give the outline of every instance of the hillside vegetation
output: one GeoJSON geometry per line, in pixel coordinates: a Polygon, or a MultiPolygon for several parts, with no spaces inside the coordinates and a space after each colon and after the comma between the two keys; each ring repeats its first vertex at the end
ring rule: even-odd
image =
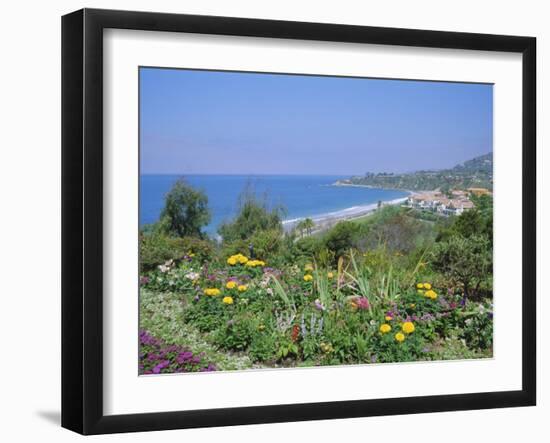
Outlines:
{"type": "Polygon", "coordinates": [[[336,183],[343,185],[360,185],[384,188],[415,190],[432,190],[439,189],[444,192],[451,189],[484,188],[492,190],[493,184],[493,153],[489,153],[469,160],[450,169],[418,171],[411,173],[396,174],[383,172],[379,173],[367,173],[363,176],[355,176],[346,180],[342,180],[336,183]]]}
{"type": "Polygon", "coordinates": [[[309,235],[294,231],[286,233],[282,227],[281,211],[247,191],[240,200],[240,210],[234,219],[221,226],[222,240],[218,243],[202,233],[201,228],[209,218],[207,197],[181,180],[166,197],[162,220],[140,234],[140,374],[149,374],[246,369],[479,358],[492,357],[492,196],[485,195],[475,199],[476,208],[454,217],[425,220],[416,211],[396,206],[381,207],[372,215],[361,220],[343,221],[326,231],[309,235]]]}

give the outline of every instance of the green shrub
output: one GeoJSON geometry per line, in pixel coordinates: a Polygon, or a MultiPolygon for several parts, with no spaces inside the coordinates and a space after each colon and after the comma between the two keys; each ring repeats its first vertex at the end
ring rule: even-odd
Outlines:
{"type": "Polygon", "coordinates": [[[225,305],[221,303],[219,297],[205,296],[201,296],[198,300],[193,302],[185,311],[184,316],[185,321],[193,324],[196,328],[202,332],[208,332],[216,330],[220,325],[225,323],[228,319],[228,314],[225,305]]]}
{"type": "Polygon", "coordinates": [[[274,360],[275,358],[276,340],[271,332],[260,331],[253,335],[248,354],[254,362],[268,362],[274,360]]]}
{"type": "Polygon", "coordinates": [[[201,263],[206,262],[211,260],[215,257],[216,253],[216,244],[211,240],[207,239],[203,239],[195,237],[185,237],[180,240],[185,250],[185,254],[189,256],[196,257],[201,263]]]}
{"type": "Polygon", "coordinates": [[[351,248],[355,247],[360,229],[359,225],[355,223],[346,221],[343,221],[338,223],[329,231],[324,235],[323,240],[324,246],[328,249],[334,252],[335,257],[338,258],[348,252],[351,248]]]}
{"type": "Polygon", "coordinates": [[[249,313],[235,316],[217,329],[214,336],[214,343],[227,350],[242,351],[246,350],[251,343],[254,335],[258,327],[258,320],[253,318],[253,316],[249,313]]]}
{"type": "Polygon", "coordinates": [[[465,297],[478,294],[481,287],[484,283],[492,288],[492,270],[493,262],[491,242],[486,236],[480,235],[473,235],[467,238],[457,235],[453,235],[447,241],[436,243],[432,255],[432,265],[436,270],[445,274],[448,278],[461,284],[463,287],[465,297]]]}
{"type": "Polygon", "coordinates": [[[158,266],[169,260],[176,260],[181,258],[187,251],[186,245],[184,239],[171,237],[157,230],[144,234],[140,234],[140,272],[149,271],[153,270],[158,266]]]}
{"type": "Polygon", "coordinates": [[[224,223],[219,227],[218,232],[225,242],[231,243],[239,240],[246,241],[259,232],[266,231],[278,231],[280,235],[282,232],[282,221],[284,213],[284,208],[277,206],[269,209],[266,198],[262,199],[258,198],[251,187],[247,186],[239,198],[239,210],[237,215],[232,221],[224,223]]]}

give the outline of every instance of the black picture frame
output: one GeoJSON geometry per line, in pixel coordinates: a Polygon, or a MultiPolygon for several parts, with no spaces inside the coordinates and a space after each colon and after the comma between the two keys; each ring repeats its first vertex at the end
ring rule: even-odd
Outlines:
{"type": "Polygon", "coordinates": [[[96,434],[311,420],[525,406],[536,404],[536,119],[536,38],[527,37],[416,30],[207,16],[83,9],[64,16],[62,20],[62,426],[82,434],[96,434]],[[523,195],[522,320],[522,390],[493,392],[299,404],[291,404],[107,416],[103,412],[103,344],[102,340],[103,312],[102,286],[103,248],[103,149],[102,145],[103,131],[103,30],[109,28],[308,40],[509,52],[522,54],[523,75],[522,120],[523,195]]]}

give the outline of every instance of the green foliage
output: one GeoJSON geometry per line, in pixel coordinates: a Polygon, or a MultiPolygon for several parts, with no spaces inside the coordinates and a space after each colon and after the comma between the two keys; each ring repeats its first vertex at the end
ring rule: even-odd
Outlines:
{"type": "Polygon", "coordinates": [[[359,243],[359,247],[364,250],[375,248],[382,245],[390,251],[407,254],[433,240],[433,228],[427,224],[408,216],[405,212],[401,211],[383,219],[372,225],[367,234],[363,237],[359,243]]]}
{"type": "Polygon", "coordinates": [[[140,272],[152,270],[169,260],[176,260],[182,257],[187,251],[184,239],[170,237],[159,230],[155,230],[147,234],[140,234],[140,272]]]}
{"type": "Polygon", "coordinates": [[[269,209],[267,202],[246,191],[241,198],[240,210],[235,219],[220,228],[224,243],[218,244],[195,235],[180,237],[170,235],[166,219],[145,229],[140,238],[141,274],[140,325],[165,340],[202,352],[221,369],[307,366],[488,357],[492,355],[492,202],[489,197],[474,198],[476,209],[455,217],[426,220],[407,209],[394,206],[382,207],[370,216],[357,220],[341,222],[321,233],[304,226],[286,234],[281,227],[282,213],[280,209],[269,209]],[[414,322],[414,331],[404,332],[404,322],[414,322]],[[205,290],[216,287],[217,294],[205,290]]]}
{"type": "Polygon", "coordinates": [[[491,347],[493,343],[493,328],[492,313],[490,313],[484,309],[480,311],[478,307],[476,311],[469,315],[465,316],[462,336],[466,342],[467,346],[472,349],[487,349],[491,347]]]}
{"type": "Polygon", "coordinates": [[[479,187],[492,189],[493,181],[493,157],[492,152],[465,162],[450,169],[433,171],[433,170],[401,174],[387,173],[368,173],[364,176],[360,177],[353,177],[345,183],[390,189],[423,190],[432,190],[439,189],[443,192],[447,192],[451,189],[466,189],[472,187],[479,187]]]}
{"type": "Polygon", "coordinates": [[[209,261],[213,259],[216,255],[216,244],[212,240],[194,237],[183,237],[181,242],[185,251],[185,255],[193,257],[201,263],[209,261]]]}
{"type": "Polygon", "coordinates": [[[266,199],[259,199],[251,188],[247,187],[240,196],[239,201],[239,210],[237,216],[230,222],[224,223],[219,227],[218,232],[225,242],[230,243],[237,241],[249,241],[254,235],[264,231],[276,231],[282,234],[282,222],[284,211],[282,207],[269,208],[266,199]]]}
{"type": "Polygon", "coordinates": [[[300,220],[296,225],[294,229],[303,237],[306,235],[311,235],[315,226],[315,224],[311,218],[307,218],[300,220]]]}
{"type": "Polygon", "coordinates": [[[258,321],[249,313],[240,314],[235,316],[230,320],[226,322],[225,327],[223,326],[218,328],[214,336],[214,342],[219,346],[228,350],[241,351],[246,350],[248,346],[252,343],[252,339],[258,327],[258,321]]]}
{"type": "Polygon", "coordinates": [[[484,213],[476,209],[472,209],[464,212],[459,216],[453,219],[454,222],[449,226],[442,229],[438,236],[438,240],[445,240],[452,236],[456,236],[469,237],[473,235],[485,235],[492,240],[492,211],[488,213],[484,213]]]}
{"type": "Polygon", "coordinates": [[[275,350],[277,349],[277,345],[275,337],[272,333],[259,331],[253,335],[251,343],[248,352],[248,354],[254,362],[269,362],[275,359],[275,350]]]}
{"type": "Polygon", "coordinates": [[[225,323],[228,319],[225,307],[219,300],[214,297],[202,296],[197,301],[193,301],[185,312],[185,321],[186,321],[192,324],[201,332],[208,332],[216,330],[220,325],[225,323]]]}
{"type": "Polygon", "coordinates": [[[179,179],[165,197],[165,205],[160,215],[161,223],[165,228],[169,235],[178,237],[191,236],[202,237],[201,229],[210,222],[211,216],[208,207],[208,198],[204,192],[194,189],[182,179],[179,179]]]}
{"type": "Polygon", "coordinates": [[[178,261],[185,257],[193,256],[202,262],[210,260],[215,256],[215,246],[212,241],[193,237],[172,237],[166,234],[158,226],[149,229],[146,233],[140,233],[140,272],[151,271],[169,260],[178,261]]]}
{"type": "Polygon", "coordinates": [[[443,273],[451,279],[462,284],[465,296],[474,295],[478,292],[483,282],[491,283],[492,277],[492,249],[489,239],[485,236],[475,234],[469,237],[465,237],[457,235],[452,236],[446,241],[437,243],[434,247],[432,257],[432,264],[435,269],[443,273]]]}
{"type": "Polygon", "coordinates": [[[301,259],[314,257],[318,251],[322,250],[322,242],[319,237],[315,236],[308,236],[297,240],[292,246],[293,258],[299,260],[301,259]]]}
{"type": "Polygon", "coordinates": [[[339,257],[343,255],[352,248],[356,246],[357,241],[359,237],[360,229],[359,225],[355,223],[347,221],[342,221],[338,223],[324,235],[322,240],[325,247],[326,248],[333,252],[335,257],[339,257]]]}

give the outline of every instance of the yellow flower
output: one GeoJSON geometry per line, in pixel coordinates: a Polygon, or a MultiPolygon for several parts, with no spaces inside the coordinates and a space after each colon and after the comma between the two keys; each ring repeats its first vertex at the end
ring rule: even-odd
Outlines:
{"type": "Polygon", "coordinates": [[[229,296],[225,296],[227,297],[224,297],[222,301],[223,301],[224,304],[229,304],[227,305],[233,304],[233,298],[229,296]]]}
{"type": "Polygon", "coordinates": [[[415,286],[417,286],[417,289],[422,289],[424,287],[423,283],[419,283],[415,286]]]}
{"type": "Polygon", "coordinates": [[[414,324],[411,322],[406,322],[402,324],[402,329],[404,333],[410,334],[414,332],[415,328],[414,324]]]}
{"type": "Polygon", "coordinates": [[[246,256],[240,255],[239,254],[238,260],[240,264],[244,264],[248,262],[248,258],[246,256]]]}
{"type": "Polygon", "coordinates": [[[238,288],[237,288],[239,292],[243,292],[247,290],[247,285],[239,285],[238,288]]]}
{"type": "Polygon", "coordinates": [[[425,289],[430,290],[432,287],[433,286],[429,283],[424,283],[424,285],[423,285],[425,289]]]}
{"type": "Polygon", "coordinates": [[[304,268],[304,271],[308,272],[313,271],[313,265],[311,264],[306,264],[304,268]]]}
{"type": "Polygon", "coordinates": [[[403,342],[405,339],[405,335],[403,333],[399,332],[395,334],[395,340],[399,342],[403,342]]]}
{"type": "Polygon", "coordinates": [[[385,323],[381,325],[379,329],[381,333],[385,334],[386,333],[390,332],[392,328],[390,328],[392,327],[388,324],[385,323]]]}
{"type": "Polygon", "coordinates": [[[412,303],[410,304],[410,308],[415,308],[416,306],[416,304],[412,303]]]}
{"type": "Polygon", "coordinates": [[[437,294],[436,292],[432,290],[429,290],[425,292],[424,296],[433,300],[435,300],[437,298],[437,294]]]}
{"type": "Polygon", "coordinates": [[[237,285],[238,284],[234,281],[228,281],[226,284],[226,288],[229,289],[234,289],[237,285]]]}
{"type": "Polygon", "coordinates": [[[232,266],[237,264],[237,258],[236,258],[233,256],[232,256],[227,259],[227,263],[232,266]]]}
{"type": "Polygon", "coordinates": [[[248,263],[247,261],[246,266],[250,267],[263,266],[261,267],[265,266],[265,262],[260,260],[248,260],[248,263]]]}
{"type": "Polygon", "coordinates": [[[327,277],[329,278],[327,279],[332,279],[334,276],[333,272],[328,272],[327,277]]]}
{"type": "Polygon", "coordinates": [[[215,288],[208,288],[203,290],[205,295],[214,296],[220,295],[221,291],[219,289],[215,288]]]}
{"type": "Polygon", "coordinates": [[[303,280],[306,282],[308,282],[312,280],[313,280],[313,276],[309,274],[307,274],[303,276],[303,280]]]}
{"type": "Polygon", "coordinates": [[[386,315],[385,318],[386,321],[390,321],[393,320],[393,317],[389,315],[386,315]]]}
{"type": "Polygon", "coordinates": [[[423,295],[424,295],[424,290],[419,290],[421,289],[417,290],[418,294],[423,295]]]}

